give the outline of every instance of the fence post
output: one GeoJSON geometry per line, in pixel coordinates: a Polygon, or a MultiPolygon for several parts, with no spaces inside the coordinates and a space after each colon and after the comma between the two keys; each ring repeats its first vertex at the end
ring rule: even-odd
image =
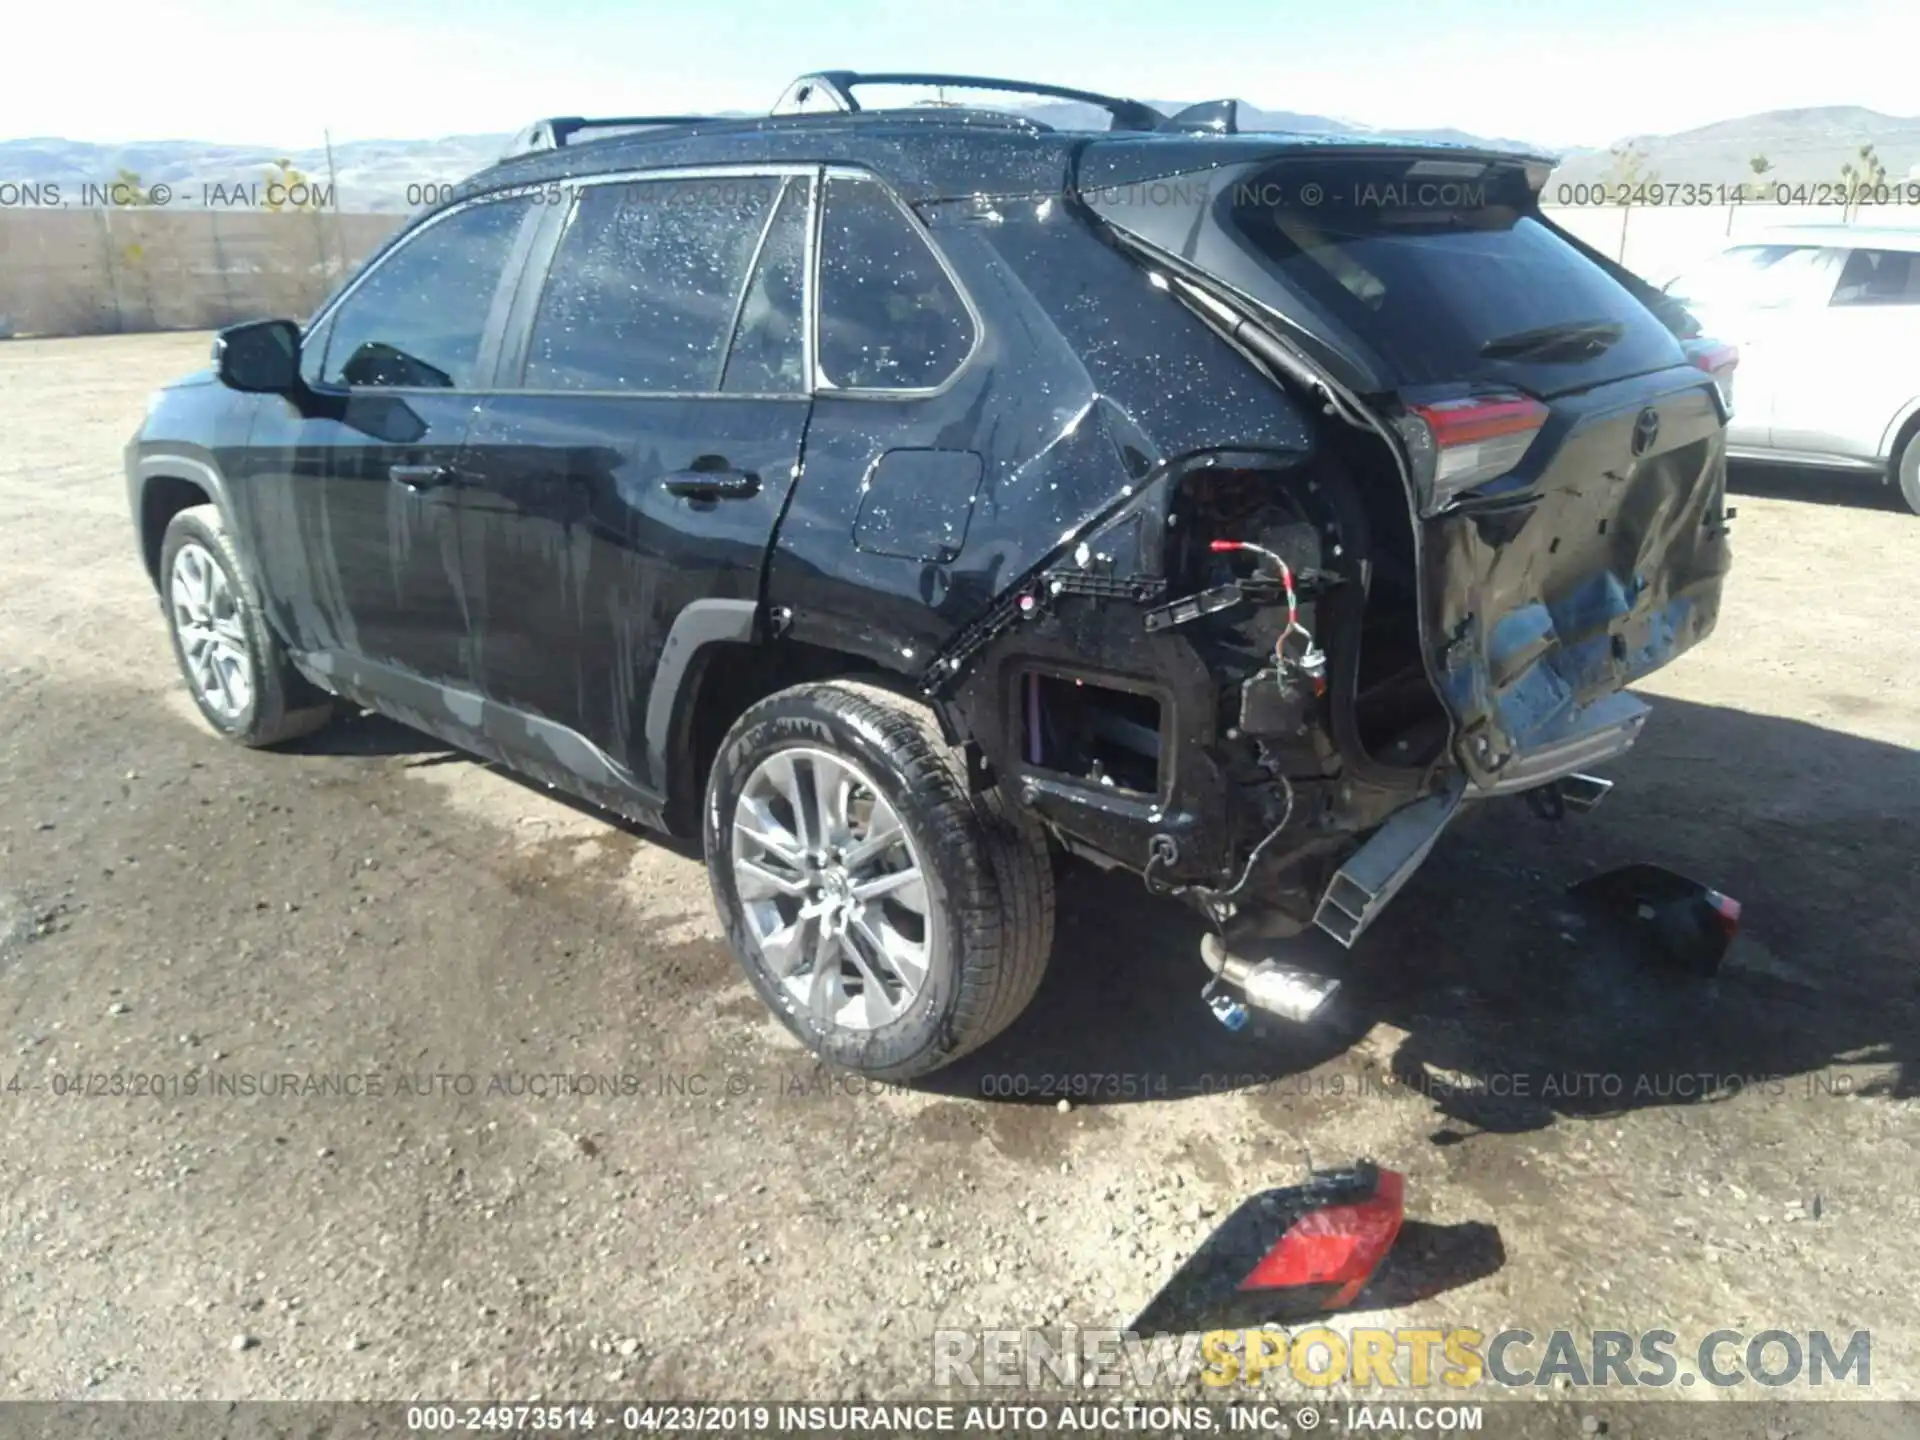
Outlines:
{"type": "Polygon", "coordinates": [[[119,281],[114,254],[115,245],[112,231],[111,212],[105,208],[96,211],[101,239],[102,256],[106,269],[109,297],[113,307],[115,333],[125,333],[125,320],[119,293],[119,281]]]}

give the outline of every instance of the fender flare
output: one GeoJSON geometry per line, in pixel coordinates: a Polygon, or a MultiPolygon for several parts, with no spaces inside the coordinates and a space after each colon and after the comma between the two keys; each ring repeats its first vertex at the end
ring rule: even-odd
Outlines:
{"type": "Polygon", "coordinates": [[[1885,430],[1876,451],[1876,458],[1884,463],[1890,463],[1893,458],[1894,446],[1903,431],[1916,417],[1920,417],[1920,396],[1915,396],[1902,406],[1885,430]]]}
{"type": "Polygon", "coordinates": [[[240,577],[258,607],[261,599],[253,574],[253,558],[245,536],[238,528],[229,490],[223,475],[213,463],[177,452],[161,451],[140,456],[133,466],[133,473],[138,482],[134,511],[134,518],[144,564],[146,556],[145,511],[146,494],[152,481],[163,478],[189,481],[198,485],[218,508],[228,534],[246,562],[245,573],[240,577]]]}
{"type": "Polygon", "coordinates": [[[669,778],[676,770],[671,752],[674,731],[688,701],[688,682],[700,651],[713,644],[750,642],[757,632],[760,607],[758,600],[709,598],[693,600],[683,607],[668,631],[648,692],[644,728],[644,740],[650,781],[663,796],[670,792],[669,778]]]}

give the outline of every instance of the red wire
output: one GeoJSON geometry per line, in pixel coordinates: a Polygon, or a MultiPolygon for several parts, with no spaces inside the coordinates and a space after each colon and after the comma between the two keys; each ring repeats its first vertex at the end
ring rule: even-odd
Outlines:
{"type": "Polygon", "coordinates": [[[1290,568],[1282,558],[1270,550],[1245,542],[1222,539],[1210,541],[1210,548],[1214,553],[1245,552],[1256,554],[1270,561],[1279,568],[1287,603],[1289,628],[1298,627],[1298,609],[1293,577],[1290,568]]]}

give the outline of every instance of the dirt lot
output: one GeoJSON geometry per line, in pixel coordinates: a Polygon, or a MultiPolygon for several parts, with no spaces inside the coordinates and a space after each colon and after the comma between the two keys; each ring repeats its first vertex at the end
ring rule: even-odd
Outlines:
{"type": "Polygon", "coordinates": [[[372,718],[343,724],[290,753],[248,753],[216,742],[181,690],[126,516],[119,455],[151,387],[204,361],[204,335],[0,343],[0,1107],[0,1387],[16,1397],[897,1396],[930,1392],[932,1326],[1123,1325],[1222,1215],[1250,1193],[1365,1153],[1408,1174],[1409,1215],[1434,1227],[1492,1226],[1498,1243],[1412,1256],[1440,1292],[1368,1323],[1627,1330],[1871,1330],[1875,1395],[1920,1398],[1920,1197],[1913,1186],[1919,1131],[1920,630],[1912,618],[1920,523],[1841,483],[1740,476],[1737,570],[1717,637],[1646,688],[1659,710],[1600,813],[1551,828],[1515,804],[1486,808],[1455,831],[1356,957],[1353,1026],[1339,1035],[1227,1034],[1202,1009],[1196,923],[1123,877],[1065,870],[1056,962],[1032,1012],[991,1048],[921,1088],[880,1092],[821,1071],[765,1016],[719,941],[699,860],[372,718]],[[1630,858],[1664,861],[1741,898],[1746,928],[1726,971],[1710,982],[1650,969],[1560,902],[1564,882],[1630,858]],[[379,1097],[225,1092],[314,1075],[379,1077],[379,1097]],[[634,1076],[632,1095],[560,1095],[542,1076],[634,1076]],[[58,1094],[80,1075],[160,1088],[159,1097],[58,1094]],[[1054,1103],[1076,1075],[1142,1093],[1054,1103]],[[1481,1082],[1457,1094],[1390,1082],[1440,1075],[1481,1082]]]}

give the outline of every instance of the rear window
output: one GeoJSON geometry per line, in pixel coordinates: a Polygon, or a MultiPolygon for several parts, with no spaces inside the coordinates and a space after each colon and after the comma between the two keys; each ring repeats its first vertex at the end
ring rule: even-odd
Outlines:
{"type": "Polygon", "coordinates": [[[1285,162],[1233,187],[1227,213],[1241,243],[1252,245],[1263,268],[1292,292],[1286,309],[1319,321],[1335,342],[1372,355],[1383,380],[1403,386],[1485,380],[1551,391],[1662,368],[1682,359],[1675,337],[1625,287],[1536,216],[1524,175],[1518,168],[1402,158],[1391,161],[1285,162]],[[1577,327],[1586,340],[1521,354],[1515,338],[1552,333],[1577,327]]]}

